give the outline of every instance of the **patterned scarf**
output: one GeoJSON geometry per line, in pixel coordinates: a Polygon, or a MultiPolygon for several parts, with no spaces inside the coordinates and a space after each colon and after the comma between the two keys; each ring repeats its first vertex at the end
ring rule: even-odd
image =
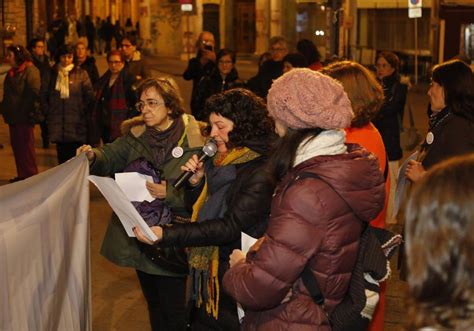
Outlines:
{"type": "Polygon", "coordinates": [[[74,68],[74,64],[71,64],[65,67],[63,67],[60,63],[58,66],[58,74],[55,87],[55,90],[60,92],[60,97],[61,99],[65,99],[69,98],[69,75],[70,71],[74,68]]]}
{"type": "Polygon", "coordinates": [[[124,73],[123,69],[118,75],[113,83],[113,85],[109,87],[109,82],[112,76],[109,69],[100,80],[96,95],[96,103],[100,103],[102,98],[106,99],[102,107],[103,113],[101,116],[106,127],[110,128],[110,137],[112,141],[121,136],[120,126],[122,122],[128,118],[128,107],[124,82],[124,73]]]}
{"type": "MultiPolygon", "coordinates": [[[[199,307],[205,302],[207,312],[217,319],[218,315],[219,300],[219,287],[218,272],[219,250],[219,246],[209,246],[205,247],[191,247],[188,259],[191,271],[191,275],[194,285],[194,297],[196,301],[196,306],[199,307]]],[[[261,155],[246,147],[234,149],[224,156],[217,155],[214,161],[214,166],[221,167],[245,163],[257,158],[261,155]]],[[[201,221],[207,221],[198,219],[199,212],[209,198],[207,180],[199,197],[193,207],[192,222],[201,221]]]]}
{"type": "Polygon", "coordinates": [[[175,119],[169,128],[163,131],[161,131],[151,127],[147,127],[146,134],[146,140],[150,146],[152,150],[154,161],[156,166],[160,166],[165,161],[167,156],[171,155],[171,151],[176,145],[182,136],[184,132],[184,124],[183,120],[180,116],[178,119],[175,119]]]}

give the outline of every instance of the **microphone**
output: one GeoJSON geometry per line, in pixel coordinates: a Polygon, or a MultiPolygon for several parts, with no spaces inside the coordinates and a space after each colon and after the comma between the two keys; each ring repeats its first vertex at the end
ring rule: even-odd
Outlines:
{"type": "MultiPolygon", "coordinates": [[[[198,158],[199,162],[203,162],[209,158],[214,156],[216,154],[217,150],[217,146],[216,142],[212,139],[211,139],[203,146],[202,150],[198,156],[198,158]]],[[[176,180],[173,184],[174,189],[180,189],[186,181],[188,181],[190,177],[194,174],[192,171],[184,171],[176,180]]]]}

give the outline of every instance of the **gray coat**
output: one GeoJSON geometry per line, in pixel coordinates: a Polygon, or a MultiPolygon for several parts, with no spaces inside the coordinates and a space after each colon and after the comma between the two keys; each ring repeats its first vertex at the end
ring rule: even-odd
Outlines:
{"type": "Polygon", "coordinates": [[[7,72],[4,82],[4,97],[0,108],[3,115],[4,119],[7,124],[35,124],[31,115],[33,112],[35,107],[39,107],[39,97],[40,85],[41,83],[39,70],[34,65],[27,65],[24,71],[12,77],[7,72]]]}

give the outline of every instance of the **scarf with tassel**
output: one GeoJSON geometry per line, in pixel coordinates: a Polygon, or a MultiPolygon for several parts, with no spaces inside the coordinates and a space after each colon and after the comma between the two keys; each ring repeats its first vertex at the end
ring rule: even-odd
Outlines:
{"type": "MultiPolygon", "coordinates": [[[[219,283],[218,276],[219,246],[208,246],[206,247],[194,247],[190,249],[188,260],[191,272],[191,278],[193,281],[193,295],[198,309],[204,303],[207,313],[217,319],[219,306],[219,283]]],[[[217,155],[213,161],[215,166],[219,168],[231,165],[242,164],[253,160],[261,155],[253,151],[246,147],[233,149],[227,155],[217,155]]],[[[203,190],[193,206],[192,222],[206,221],[206,219],[201,219],[200,212],[210,198],[212,194],[208,188],[207,178],[203,190]]],[[[227,191],[235,179],[235,170],[234,175],[229,183],[224,183],[224,185],[228,184],[227,191]]],[[[220,202],[224,204],[225,200],[220,202]]]]}
{"type": "Polygon", "coordinates": [[[69,98],[69,75],[70,71],[74,68],[74,64],[71,64],[65,67],[58,65],[58,74],[55,87],[55,90],[60,92],[60,97],[61,99],[65,99],[69,98]]]}

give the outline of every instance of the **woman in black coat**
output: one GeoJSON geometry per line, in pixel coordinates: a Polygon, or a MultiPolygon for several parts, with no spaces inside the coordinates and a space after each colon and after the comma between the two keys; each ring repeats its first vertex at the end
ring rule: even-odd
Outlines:
{"type": "Polygon", "coordinates": [[[448,158],[474,152],[474,79],[470,67],[458,60],[452,60],[434,67],[432,75],[432,83],[428,93],[430,97],[431,108],[433,113],[430,118],[429,131],[424,142],[421,146],[417,160],[409,161],[405,174],[413,182],[419,181],[432,166],[448,158]]]}
{"type": "Polygon", "coordinates": [[[95,97],[94,91],[87,72],[74,64],[73,60],[74,48],[69,45],[61,45],[55,56],[57,63],[51,70],[44,84],[42,84],[40,96],[43,109],[47,109],[47,119],[50,141],[56,144],[58,162],[60,165],[76,155],[76,149],[87,142],[87,136],[89,113],[92,111],[95,97]]]}
{"type": "Polygon", "coordinates": [[[200,33],[200,34],[196,43],[196,48],[197,52],[196,57],[191,58],[186,69],[183,74],[183,78],[188,81],[193,80],[191,103],[191,109],[193,114],[197,119],[195,111],[192,106],[197,87],[202,77],[209,74],[215,67],[216,58],[215,47],[215,39],[213,34],[207,30],[200,33]]]}
{"type": "Polygon", "coordinates": [[[403,152],[400,145],[400,125],[403,120],[403,115],[407,92],[407,85],[400,82],[399,68],[400,64],[398,56],[391,52],[382,52],[377,55],[376,63],[377,77],[382,86],[384,94],[384,102],[373,122],[380,133],[387,153],[388,159],[390,183],[390,191],[387,211],[387,215],[392,215],[395,201],[395,191],[397,187],[397,181],[399,162],[403,155],[403,152]]]}
{"type": "MultiPolygon", "coordinates": [[[[189,259],[195,286],[194,295],[198,308],[192,322],[193,330],[240,330],[235,301],[217,288],[225,272],[229,268],[228,257],[234,248],[240,248],[241,231],[259,239],[266,229],[274,186],[262,167],[265,162],[269,148],[274,136],[272,122],[268,116],[265,104],[261,98],[244,89],[234,89],[212,96],[206,104],[206,110],[209,114],[210,136],[217,142],[217,156],[205,163],[199,162],[195,154],[182,169],[188,171],[193,171],[194,175],[190,178],[186,193],[188,205],[193,207],[193,222],[189,224],[176,224],[169,227],[151,227],[159,239],[159,246],[205,246],[192,248],[189,259]],[[206,285],[211,286],[211,292],[206,291],[206,285]],[[197,284],[206,284],[203,289],[197,284]],[[218,295],[212,296],[217,291],[218,295]]],[[[141,235],[137,229],[137,238],[142,241],[153,244],[141,235]]]]}
{"type": "Polygon", "coordinates": [[[213,69],[209,75],[205,75],[200,81],[193,97],[191,101],[192,105],[193,115],[200,120],[206,120],[204,117],[204,106],[207,99],[213,95],[233,88],[244,87],[244,82],[239,78],[238,73],[235,67],[236,57],[235,53],[228,49],[221,49],[217,55],[217,67],[213,69]]]}

